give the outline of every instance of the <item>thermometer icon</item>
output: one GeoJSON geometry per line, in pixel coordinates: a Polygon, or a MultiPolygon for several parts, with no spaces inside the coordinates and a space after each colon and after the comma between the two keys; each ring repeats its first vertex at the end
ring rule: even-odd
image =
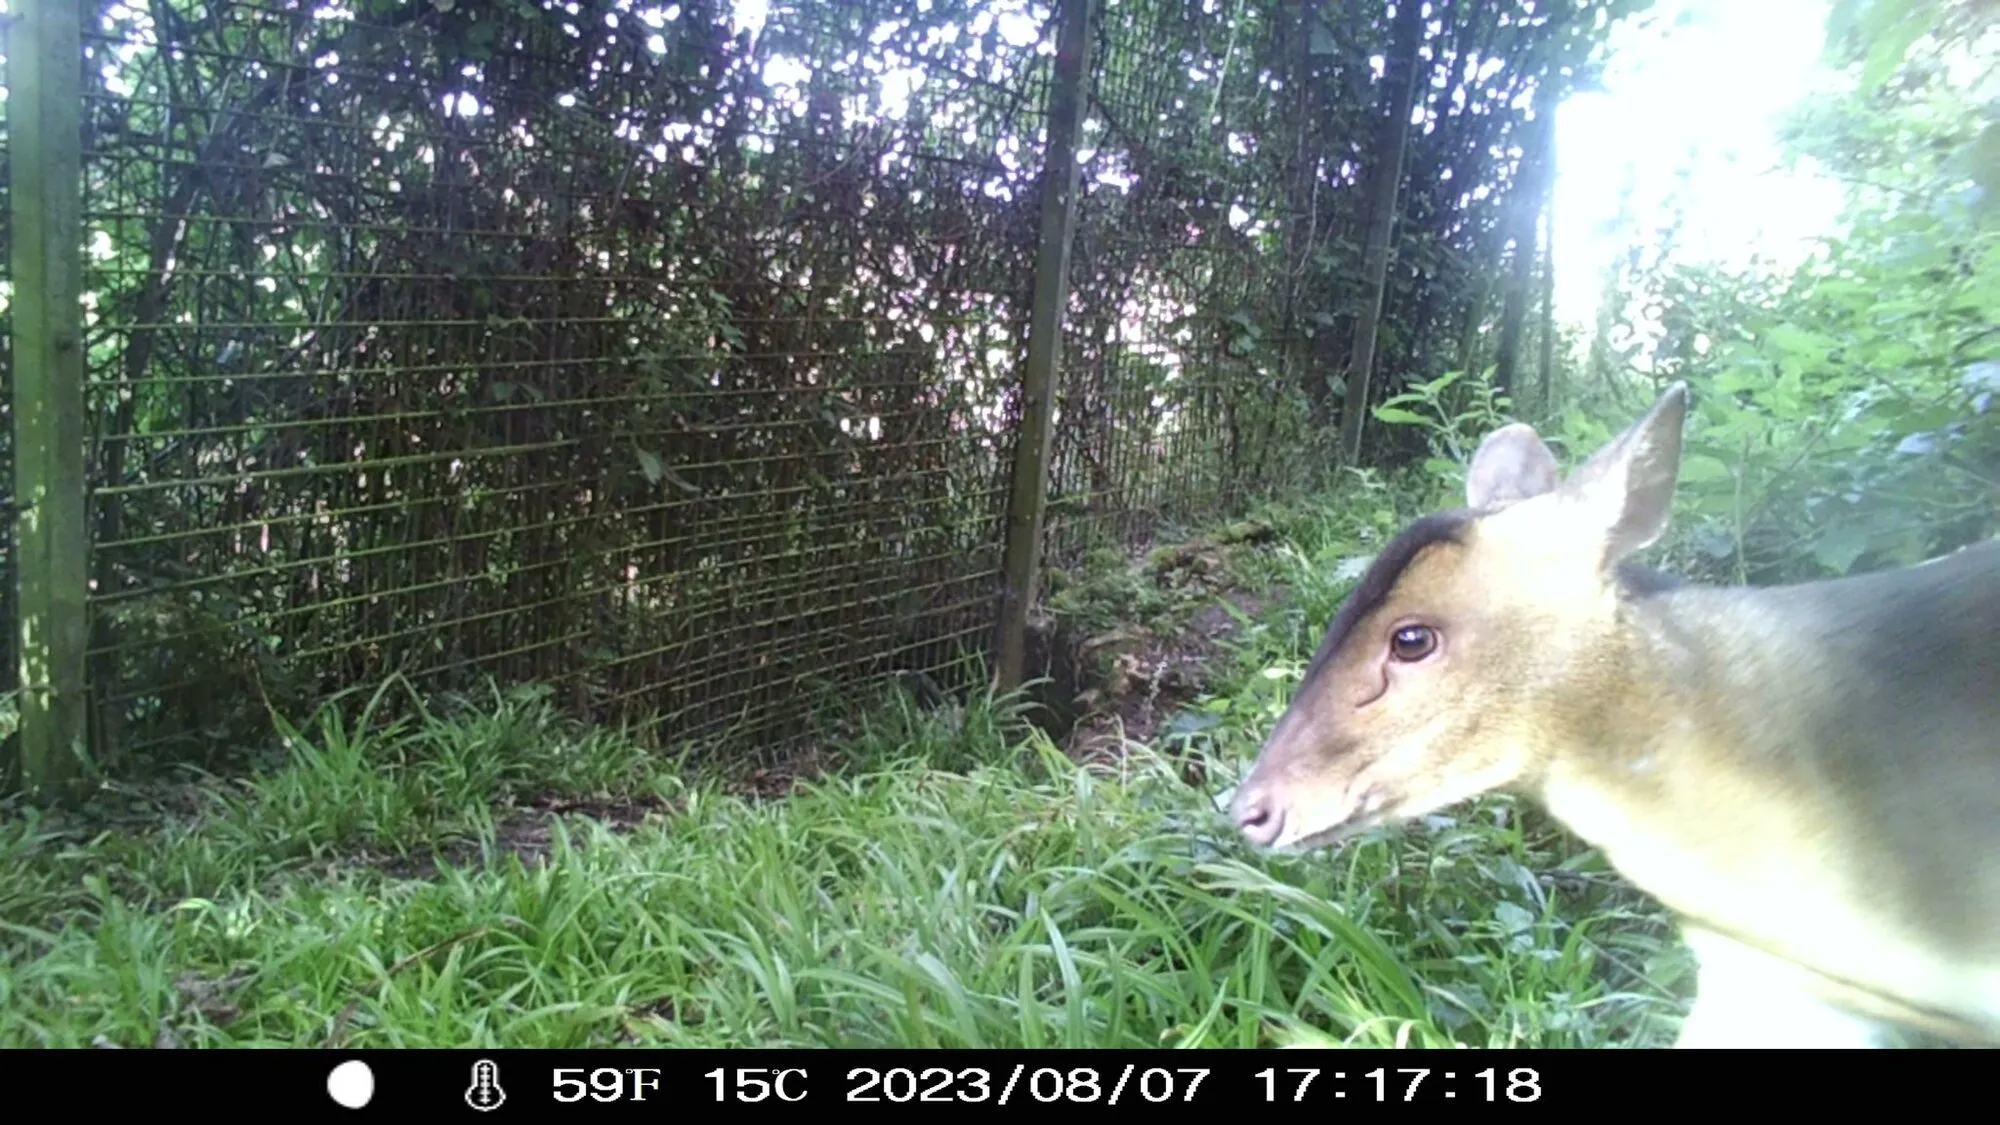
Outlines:
{"type": "Polygon", "coordinates": [[[466,1091],[465,1100],[472,1109],[484,1112],[499,1108],[505,1102],[505,1095],[498,1082],[497,1064],[488,1059],[480,1059],[472,1065],[472,1084],[466,1091]]]}

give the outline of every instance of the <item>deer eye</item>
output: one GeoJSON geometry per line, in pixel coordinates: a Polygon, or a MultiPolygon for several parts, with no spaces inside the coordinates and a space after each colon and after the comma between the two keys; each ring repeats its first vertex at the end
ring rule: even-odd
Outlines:
{"type": "Polygon", "coordinates": [[[1391,636],[1391,654],[1396,660],[1404,662],[1416,662],[1425,659],[1436,650],[1437,638],[1434,630],[1427,626],[1413,625],[1400,628],[1391,636]]]}

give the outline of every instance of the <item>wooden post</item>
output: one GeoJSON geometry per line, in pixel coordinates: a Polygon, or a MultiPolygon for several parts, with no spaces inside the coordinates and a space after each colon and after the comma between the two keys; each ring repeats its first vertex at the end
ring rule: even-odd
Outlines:
{"type": "Polygon", "coordinates": [[[1053,396],[1069,289],[1069,267],[1080,178],[1076,152],[1081,119],[1092,0],[1059,0],[1061,17],[1049,104],[1040,243],[1036,262],[1029,342],[1022,384],[1022,410],[1014,460],[1003,560],[995,684],[1003,692],[1019,687],[1023,679],[1027,616],[1036,594],[1052,438],[1053,396]]]}
{"type": "Polygon", "coordinates": [[[82,9],[74,0],[25,0],[9,37],[13,312],[12,322],[16,575],[18,586],[19,765],[22,788],[33,798],[76,774],[88,755],[86,681],[88,556],[85,404],[81,301],[82,9]]]}
{"type": "Polygon", "coordinates": [[[1386,296],[1387,272],[1393,250],[1399,195],[1414,99],[1420,70],[1427,80],[1430,72],[1419,57],[1426,33],[1420,4],[1398,2],[1383,83],[1391,102],[1387,116],[1380,120],[1374,147],[1363,256],[1364,300],[1355,324],[1343,403],[1340,439],[1341,463],[1352,468],[1359,465],[1379,329],[1386,296]]]}

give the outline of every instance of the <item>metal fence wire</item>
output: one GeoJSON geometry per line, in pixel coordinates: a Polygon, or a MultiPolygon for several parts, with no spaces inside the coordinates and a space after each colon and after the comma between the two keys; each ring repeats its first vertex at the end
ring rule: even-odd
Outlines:
{"type": "MultiPolygon", "coordinates": [[[[423,689],[473,686],[485,677],[554,685],[572,710],[604,719],[654,719],[673,740],[731,734],[770,744],[798,732],[810,689],[916,670],[947,678],[991,639],[1042,204],[1043,145],[1058,21],[1046,2],[959,0],[507,2],[91,0],[84,15],[84,214],[94,727],[119,749],[242,741],[269,729],[267,705],[294,714],[338,690],[401,672],[423,689]]],[[[1242,311],[1283,305],[1287,287],[1229,211],[1286,186],[1285,100],[1249,96],[1290,49],[1279,23],[1218,19],[1228,0],[1100,1],[1087,56],[1083,170],[1049,486],[1046,558],[1061,565],[1095,545],[1141,546],[1163,521],[1197,521],[1296,482],[1309,431],[1289,373],[1252,367],[1285,349],[1244,349],[1242,311]],[[1225,121],[1190,101],[1189,60],[1223,105],[1264,104],[1270,119],[1225,121]]]]}
{"type": "MultiPolygon", "coordinates": [[[[875,0],[772,9],[760,26],[716,5],[601,6],[588,17],[521,6],[358,5],[345,11],[303,4],[106,5],[86,26],[89,403],[94,422],[92,660],[98,719],[119,746],[221,736],[261,719],[259,696],[294,705],[398,671],[425,685],[483,674],[555,685],[595,716],[657,716],[677,739],[728,731],[764,739],[796,727],[805,684],[945,667],[991,632],[1011,427],[1039,215],[1039,132],[1055,24],[1027,7],[875,0]]],[[[1175,310],[1128,308],[1136,285],[1174,291],[1177,259],[1201,252],[1143,232],[1172,201],[1157,197],[1095,207],[1078,280],[1055,490],[1097,516],[1212,508],[1229,492],[1215,388],[1228,373],[1203,352],[1167,352],[1175,310]]],[[[1110,51],[1144,50],[1161,28],[1108,24],[1110,51]]],[[[1108,89],[1105,102],[1157,113],[1158,91],[1108,89]]]]}
{"type": "Polygon", "coordinates": [[[1241,221],[1248,213],[1280,213],[1292,122],[1281,100],[1261,95],[1294,25],[1258,20],[1268,5],[1181,1],[1102,5],[1082,161],[1088,189],[1080,205],[1050,483],[1049,556],[1059,565],[1074,564],[1091,546],[1143,546],[1161,523],[1184,525],[1238,510],[1253,493],[1282,491],[1311,479],[1300,459],[1313,448],[1303,404],[1277,391],[1296,384],[1283,349],[1246,349],[1244,330],[1284,305],[1287,283],[1241,221]],[[1257,158],[1243,160],[1243,137],[1263,138],[1257,158]],[[1202,97],[1190,99],[1190,75],[1197,76],[1202,97]]]}

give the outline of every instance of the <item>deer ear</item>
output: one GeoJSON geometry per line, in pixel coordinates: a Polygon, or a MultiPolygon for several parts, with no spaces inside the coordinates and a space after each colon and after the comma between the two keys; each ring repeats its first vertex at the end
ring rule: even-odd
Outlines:
{"type": "Polygon", "coordinates": [[[1562,485],[1562,494],[1579,504],[1605,542],[1605,565],[1612,565],[1656,542],[1668,527],[1679,467],[1688,394],[1683,381],[1672,384],[1647,414],[1597,452],[1562,485]]]}
{"type": "Polygon", "coordinates": [[[1467,506],[1475,510],[1495,510],[1556,489],[1559,472],[1555,458],[1532,427],[1523,423],[1514,423],[1493,432],[1484,439],[1472,459],[1466,483],[1467,506]]]}

